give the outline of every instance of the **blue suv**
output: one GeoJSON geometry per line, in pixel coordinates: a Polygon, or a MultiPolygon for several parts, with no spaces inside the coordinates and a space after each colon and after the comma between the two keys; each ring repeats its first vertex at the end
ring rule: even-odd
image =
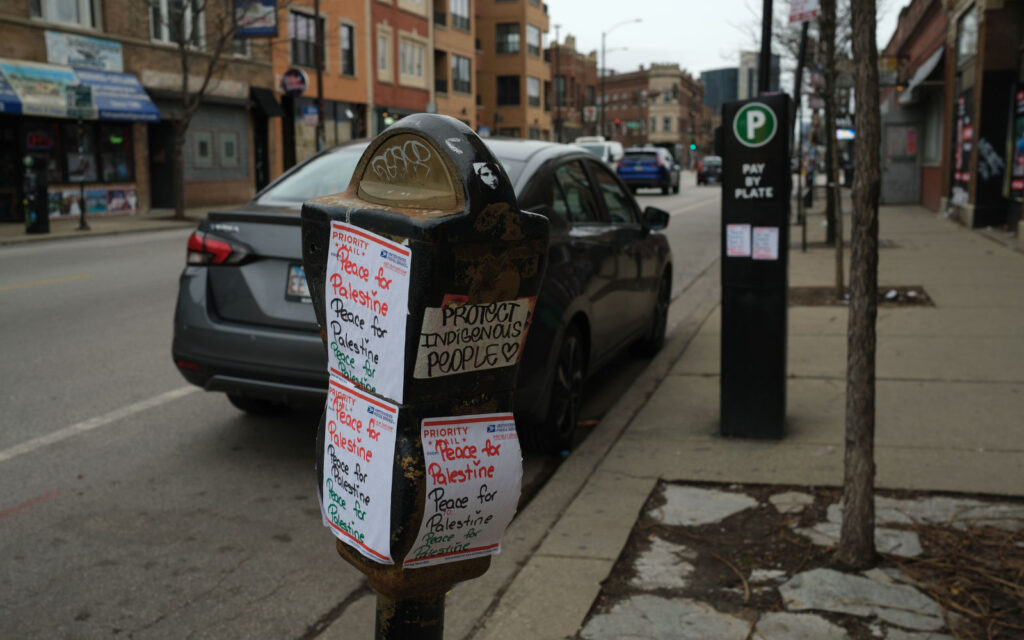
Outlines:
{"type": "Polygon", "coordinates": [[[680,168],[669,151],[662,148],[650,146],[648,147],[633,147],[626,150],[624,155],[617,165],[617,173],[620,179],[635,193],[639,188],[646,187],[661,188],[663,194],[678,193],[680,188],[680,168]]]}

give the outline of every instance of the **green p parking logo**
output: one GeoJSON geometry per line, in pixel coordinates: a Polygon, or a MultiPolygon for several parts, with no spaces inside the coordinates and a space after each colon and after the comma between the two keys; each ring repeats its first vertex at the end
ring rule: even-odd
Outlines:
{"type": "Polygon", "coordinates": [[[745,105],[737,112],[733,122],[733,131],[738,141],[745,146],[755,148],[763,146],[772,140],[778,128],[778,121],[772,109],[763,103],[753,102],[745,105]]]}

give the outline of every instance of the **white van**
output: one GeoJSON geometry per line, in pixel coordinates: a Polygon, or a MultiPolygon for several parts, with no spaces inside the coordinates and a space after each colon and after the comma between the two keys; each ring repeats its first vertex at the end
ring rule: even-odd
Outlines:
{"type": "Polygon", "coordinates": [[[583,148],[601,159],[612,168],[614,169],[619,160],[624,156],[624,150],[622,144],[616,141],[608,141],[602,136],[584,136],[575,139],[574,144],[583,148]]]}

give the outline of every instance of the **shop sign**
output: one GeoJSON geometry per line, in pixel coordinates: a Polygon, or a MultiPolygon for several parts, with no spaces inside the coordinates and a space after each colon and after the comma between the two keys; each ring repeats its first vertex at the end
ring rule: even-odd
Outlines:
{"type": "Polygon", "coordinates": [[[53,132],[46,129],[31,129],[26,132],[26,149],[36,151],[45,151],[50,150],[54,147],[55,139],[53,132]]]}
{"type": "Polygon", "coordinates": [[[974,145],[974,134],[973,121],[971,113],[973,103],[972,92],[970,88],[959,95],[954,107],[953,156],[951,165],[952,175],[950,200],[954,205],[963,206],[968,204],[971,174],[970,169],[970,158],[974,145]]]}
{"type": "Polygon", "coordinates": [[[115,41],[56,31],[46,30],[45,35],[48,62],[75,67],[118,72],[123,72],[123,57],[121,44],[115,41]]]}
{"type": "Polygon", "coordinates": [[[234,37],[239,38],[268,37],[276,37],[278,33],[277,18],[277,0],[234,0],[233,7],[234,20],[236,24],[234,37]]]}
{"type": "Polygon", "coordinates": [[[303,124],[313,127],[317,126],[319,122],[319,116],[317,106],[311,104],[303,106],[302,111],[302,116],[303,124]]]}
{"type": "Polygon", "coordinates": [[[67,87],[66,97],[67,103],[67,112],[69,117],[86,119],[95,117],[95,110],[93,102],[92,87],[87,85],[74,85],[67,87]]]}
{"type": "Polygon", "coordinates": [[[9,84],[21,103],[21,112],[27,115],[33,115],[57,117],[67,117],[67,87],[79,82],[71,68],[26,62],[5,60],[0,63],[0,70],[6,77],[9,84]]]}
{"type": "Polygon", "coordinates": [[[287,95],[294,97],[301,96],[306,90],[309,84],[309,80],[307,75],[302,69],[290,68],[283,74],[281,84],[282,91],[287,95]]]}
{"type": "Polygon", "coordinates": [[[583,118],[584,122],[589,123],[595,123],[597,120],[597,107],[592,105],[583,107],[583,118]]]}

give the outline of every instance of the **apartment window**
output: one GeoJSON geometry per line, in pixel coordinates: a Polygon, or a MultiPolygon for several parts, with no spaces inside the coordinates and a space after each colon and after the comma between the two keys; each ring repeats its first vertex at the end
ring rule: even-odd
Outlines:
{"type": "Polygon", "coordinates": [[[192,28],[193,20],[193,12],[201,12],[200,0],[149,0],[151,36],[154,40],[171,43],[184,42],[195,47],[203,47],[205,32],[205,16],[199,15],[197,22],[198,27],[193,34],[192,28]]]}
{"type": "Polygon", "coordinates": [[[233,38],[232,43],[232,54],[237,57],[247,58],[251,57],[251,40],[247,38],[233,38]]]}
{"type": "Polygon", "coordinates": [[[672,117],[663,117],[663,132],[672,132],[672,117]]]}
{"type": "Polygon", "coordinates": [[[497,45],[497,53],[512,54],[517,54],[520,50],[520,32],[518,23],[501,23],[496,25],[497,45]]]}
{"type": "Polygon", "coordinates": [[[652,117],[651,119],[650,126],[651,132],[656,132],[657,130],[657,121],[656,117],[652,117]]]}
{"type": "Polygon", "coordinates": [[[385,81],[391,81],[393,76],[392,66],[391,37],[391,30],[386,31],[378,26],[377,45],[377,62],[378,76],[385,81]]]}
{"type": "Polygon", "coordinates": [[[672,94],[670,89],[666,89],[663,93],[663,101],[666,103],[670,103],[672,100],[672,94]]]}
{"type": "Polygon", "coordinates": [[[317,64],[316,50],[318,43],[323,42],[324,29],[324,19],[295,11],[291,12],[290,31],[292,63],[296,65],[315,68],[317,64]]]}
{"type": "Polygon", "coordinates": [[[58,22],[74,24],[89,28],[97,27],[96,12],[93,0],[30,0],[30,15],[35,18],[40,18],[52,22],[58,22]]]}
{"type": "Polygon", "coordinates": [[[565,105],[565,76],[556,76],[554,80],[555,96],[555,106],[560,107],[565,105]]]}
{"type": "Polygon", "coordinates": [[[587,86],[585,89],[585,105],[595,105],[595,86],[587,86]]]}
{"type": "Polygon", "coordinates": [[[541,139],[541,129],[534,127],[529,127],[528,130],[528,138],[532,140],[537,140],[541,139]]]}
{"type": "Polygon", "coordinates": [[[340,69],[342,75],[355,76],[355,27],[350,24],[344,23],[340,25],[340,56],[341,60],[340,69]]]}
{"type": "Polygon", "coordinates": [[[497,104],[501,106],[520,105],[520,79],[518,75],[510,76],[497,76],[497,104]]]}
{"type": "Polygon", "coordinates": [[[541,48],[541,33],[538,27],[531,25],[526,25],[526,37],[528,54],[535,57],[539,57],[541,48]]]}
{"type": "Polygon", "coordinates": [[[471,59],[461,56],[452,53],[451,65],[452,89],[454,92],[467,93],[471,93],[471,59]]]}
{"type": "Polygon", "coordinates": [[[423,43],[405,38],[400,38],[400,78],[411,81],[416,84],[422,84],[424,81],[424,68],[425,46],[423,43]]]}
{"type": "Polygon", "coordinates": [[[539,78],[532,77],[528,77],[527,81],[528,93],[528,100],[529,106],[539,107],[541,103],[540,92],[541,94],[541,82],[539,78]]]}
{"type": "Polygon", "coordinates": [[[450,0],[449,8],[451,19],[451,25],[453,28],[468,32],[470,31],[470,17],[469,0],[450,0]]]}

